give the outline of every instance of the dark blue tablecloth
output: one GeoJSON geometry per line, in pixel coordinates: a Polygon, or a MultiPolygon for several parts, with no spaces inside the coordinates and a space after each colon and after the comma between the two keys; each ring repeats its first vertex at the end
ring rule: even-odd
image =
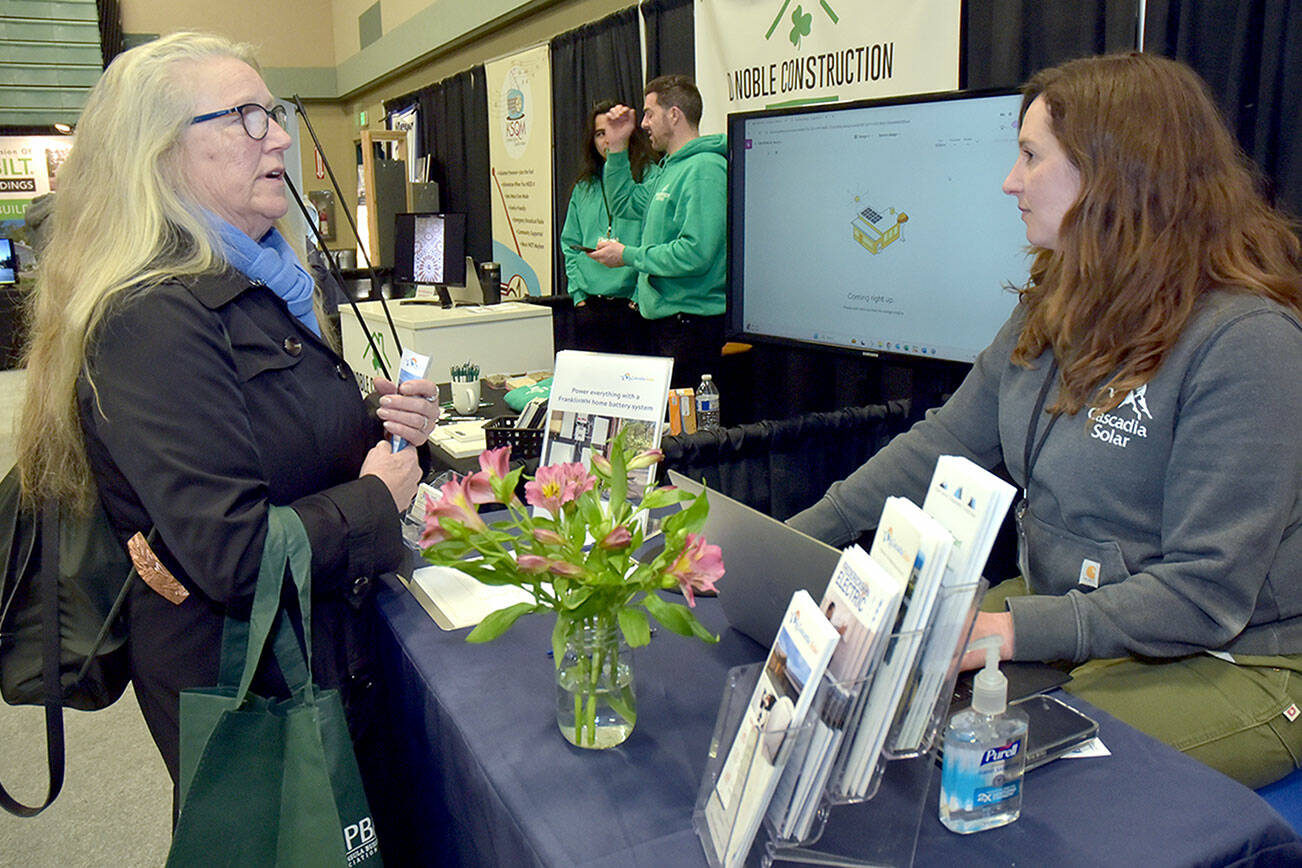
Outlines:
{"type": "MultiPolygon", "coordinates": [[[[660,630],[648,647],[635,651],[639,717],[633,736],[619,748],[594,752],[571,747],[556,730],[553,664],[548,654],[551,617],[530,615],[492,644],[468,645],[463,631],[444,633],[396,581],[380,593],[383,729],[394,787],[383,799],[385,858],[391,865],[576,866],[705,866],[705,858],[690,822],[728,668],[762,659],[764,649],[727,627],[716,600],[699,600],[698,615],[723,638],[713,646],[660,630]]],[[[1056,761],[1027,775],[1022,817],[1010,826],[970,836],[950,834],[935,817],[939,774],[933,775],[917,846],[917,865],[1116,865],[1153,866],[1302,864],[1302,841],[1271,807],[1250,790],[1094,709],[1110,758],[1056,761]]],[[[872,833],[872,804],[837,807],[819,849],[852,853],[872,833]]]]}

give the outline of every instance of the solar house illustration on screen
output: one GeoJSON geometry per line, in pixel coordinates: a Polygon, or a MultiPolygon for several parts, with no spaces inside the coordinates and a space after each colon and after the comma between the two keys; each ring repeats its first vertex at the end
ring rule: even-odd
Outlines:
{"type": "Polygon", "coordinates": [[[855,240],[872,254],[876,255],[893,242],[901,238],[901,226],[909,220],[908,215],[902,212],[897,213],[893,222],[871,206],[865,206],[850,223],[855,240]]]}

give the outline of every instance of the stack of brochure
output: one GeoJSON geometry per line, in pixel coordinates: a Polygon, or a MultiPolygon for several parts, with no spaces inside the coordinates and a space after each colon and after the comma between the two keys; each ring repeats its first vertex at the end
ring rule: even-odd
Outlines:
{"type": "Polygon", "coordinates": [[[866,793],[900,700],[914,671],[926,629],[931,620],[953,539],[942,525],[906,498],[891,497],[886,501],[869,555],[906,587],[902,613],[895,625],[896,635],[869,687],[860,712],[850,725],[854,732],[849,751],[843,758],[840,789],[845,796],[860,797],[866,793]]]}
{"type": "Polygon", "coordinates": [[[705,805],[704,812],[713,863],[730,868],[743,864],[822,678],[840,636],[806,590],[799,590],[794,594],[738,730],[705,805]]]}
{"type": "Polygon", "coordinates": [[[874,670],[885,652],[906,586],[856,545],[845,549],[826,590],[821,609],[840,636],[813,707],[813,730],[786,767],[769,808],[769,820],[778,838],[800,840],[807,837],[846,729],[848,719],[866,685],[865,676],[874,670]]]}
{"type": "Polygon", "coordinates": [[[907,753],[921,748],[941,690],[948,680],[958,644],[967,640],[963,633],[991,547],[1015,494],[1014,487],[963,457],[946,455],[939,458],[923,506],[923,511],[932,516],[952,534],[954,541],[942,581],[939,607],[927,636],[912,691],[901,702],[902,720],[891,745],[896,753],[907,753]]]}

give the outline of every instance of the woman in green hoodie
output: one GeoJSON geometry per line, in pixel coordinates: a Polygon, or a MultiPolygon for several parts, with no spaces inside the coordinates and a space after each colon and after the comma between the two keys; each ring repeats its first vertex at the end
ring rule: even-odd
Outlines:
{"type": "MultiPolygon", "coordinates": [[[[585,250],[595,248],[601,239],[616,239],[628,244],[639,244],[642,232],[641,219],[616,215],[611,208],[603,180],[603,168],[609,147],[606,142],[607,112],[615,103],[602,100],[594,105],[588,115],[585,148],[580,172],[574,184],[561,237],[569,292],[575,303],[576,348],[604,352],[626,352],[637,349],[629,341],[641,332],[641,321],[632,302],[638,275],[632,267],[607,268],[588,257],[585,250]]],[[[640,132],[631,139],[628,151],[633,178],[639,182],[650,180],[658,170],[646,135],[640,132]]]]}

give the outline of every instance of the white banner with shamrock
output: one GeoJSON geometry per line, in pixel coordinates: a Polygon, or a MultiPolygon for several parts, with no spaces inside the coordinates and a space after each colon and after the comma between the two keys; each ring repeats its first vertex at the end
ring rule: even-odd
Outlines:
{"type": "Polygon", "coordinates": [[[696,81],[705,102],[701,133],[725,132],[727,113],[949,90],[958,87],[960,0],[720,0],[695,0],[696,81]]]}

